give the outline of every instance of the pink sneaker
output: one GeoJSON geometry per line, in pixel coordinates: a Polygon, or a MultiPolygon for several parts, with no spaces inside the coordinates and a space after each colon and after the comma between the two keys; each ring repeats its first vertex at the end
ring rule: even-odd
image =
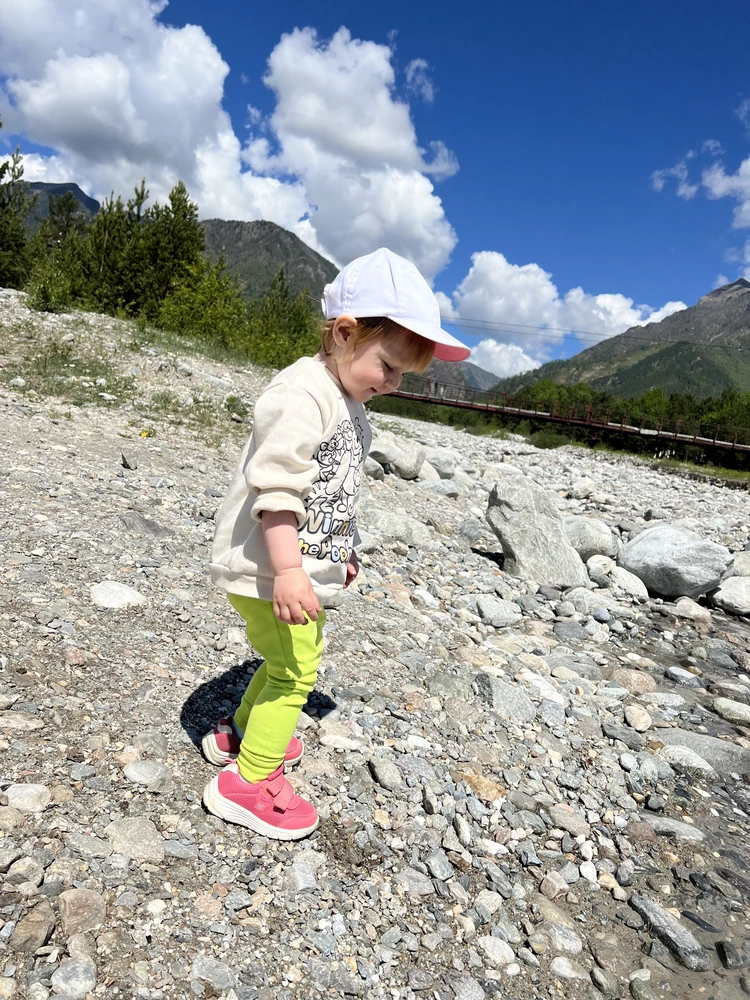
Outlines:
{"type": "MultiPolygon", "coordinates": [[[[239,753],[241,740],[234,729],[231,718],[223,718],[218,721],[213,730],[202,739],[202,751],[208,761],[218,766],[224,766],[236,759],[239,753]]],[[[304,745],[296,736],[292,736],[283,761],[286,766],[291,766],[299,762],[304,752],[304,745]]]]}
{"type": "Polygon", "coordinates": [[[244,826],[271,839],[284,840],[297,840],[309,835],[317,828],[319,821],[317,812],[313,805],[295,794],[288,780],[284,777],[283,765],[260,782],[248,782],[239,774],[237,762],[232,762],[210,781],[204,789],[203,802],[211,813],[230,822],[244,826]]]}

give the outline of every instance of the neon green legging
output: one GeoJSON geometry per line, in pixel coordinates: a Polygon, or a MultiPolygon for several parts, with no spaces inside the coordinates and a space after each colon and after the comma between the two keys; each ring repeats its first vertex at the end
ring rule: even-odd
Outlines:
{"type": "Polygon", "coordinates": [[[238,761],[240,774],[250,782],[260,781],[279,768],[308,696],[314,686],[323,651],[323,629],[326,618],[322,610],[315,622],[309,621],[304,625],[288,625],[275,618],[271,601],[229,594],[229,601],[245,621],[248,640],[265,661],[253,676],[233,717],[235,729],[243,736],[238,761]]]}

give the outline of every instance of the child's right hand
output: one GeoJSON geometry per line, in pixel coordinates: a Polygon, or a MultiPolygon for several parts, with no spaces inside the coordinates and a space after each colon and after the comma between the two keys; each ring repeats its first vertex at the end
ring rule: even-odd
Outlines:
{"type": "Polygon", "coordinates": [[[322,609],[313,589],[309,576],[301,566],[280,571],[274,578],[273,601],[274,613],[278,620],[287,624],[305,624],[307,620],[306,615],[311,621],[316,621],[319,613],[322,609]]]}

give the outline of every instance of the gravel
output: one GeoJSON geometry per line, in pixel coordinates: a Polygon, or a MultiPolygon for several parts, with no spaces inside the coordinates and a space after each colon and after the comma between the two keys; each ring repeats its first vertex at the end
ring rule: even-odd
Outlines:
{"type": "MultiPolygon", "coordinates": [[[[541,452],[520,438],[469,435],[444,427],[373,414],[403,472],[412,476],[423,452],[449,494],[430,493],[381,464],[362,483],[362,576],[328,614],[326,656],[301,722],[307,751],[291,780],[320,809],[321,826],[306,842],[273,843],[208,815],[201,806],[202,787],[214,772],[197,750],[202,734],[237,702],[257,662],[226,599],[211,591],[205,566],[216,511],[249,428],[230,419],[223,402],[230,393],[251,406],[270,373],[170,352],[155,342],[138,349],[135,328],[107,317],[32,315],[19,294],[1,292],[0,418],[7,431],[0,443],[0,744],[4,762],[0,791],[1,951],[0,996],[142,998],[222,997],[226,1000],[308,1000],[312,995],[367,996],[369,1000],[476,1000],[501,994],[531,1000],[564,990],[575,1000],[618,990],[646,1000],[668,991],[672,997],[742,995],[747,958],[750,747],[745,719],[750,697],[750,623],[700,595],[672,603],[617,565],[620,551],[654,515],[736,555],[750,535],[745,492],[654,470],[635,458],[568,448],[541,452]],[[575,520],[577,550],[565,551],[571,580],[561,577],[534,533],[535,558],[551,572],[546,581],[512,574],[485,513],[497,481],[524,484],[501,494],[543,496],[546,517],[595,519],[594,528],[575,520]],[[44,338],[67,338],[134,379],[133,394],[110,405],[78,408],[10,382],[44,338]]],[[[512,511],[501,530],[522,544],[523,519],[512,511]]]]}

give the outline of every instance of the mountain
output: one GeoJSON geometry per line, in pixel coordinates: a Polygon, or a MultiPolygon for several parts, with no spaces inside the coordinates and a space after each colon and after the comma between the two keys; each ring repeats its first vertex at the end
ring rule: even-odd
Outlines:
{"type": "Polygon", "coordinates": [[[59,197],[68,192],[72,193],[79,205],[82,213],[88,216],[94,216],[99,210],[100,206],[99,202],[84,193],[77,184],[70,182],[61,183],[41,182],[29,182],[28,187],[30,192],[37,195],[37,201],[29,221],[32,226],[38,225],[39,220],[46,219],[49,214],[49,196],[59,197]]]}
{"type": "Polygon", "coordinates": [[[498,375],[491,373],[472,363],[467,361],[455,363],[433,360],[425,376],[437,381],[462,385],[472,388],[487,390],[498,384],[498,375]]]}
{"type": "Polygon", "coordinates": [[[497,388],[512,392],[545,378],[563,384],[585,382],[593,387],[626,397],[637,396],[651,388],[660,387],[665,393],[684,392],[700,397],[719,395],[727,387],[750,392],[750,281],[741,278],[704,295],[694,306],[642,327],[634,327],[619,335],[603,341],[564,361],[553,361],[533,371],[501,380],[497,388]]]}
{"type": "Polygon", "coordinates": [[[258,297],[266,291],[277,272],[283,266],[292,294],[296,295],[307,289],[316,302],[322,295],[323,287],[335,277],[339,270],[335,265],[307,246],[296,235],[269,221],[242,222],[211,219],[203,223],[206,240],[206,249],[209,257],[216,260],[223,252],[229,271],[238,277],[246,296],[250,298],[258,297]]]}

